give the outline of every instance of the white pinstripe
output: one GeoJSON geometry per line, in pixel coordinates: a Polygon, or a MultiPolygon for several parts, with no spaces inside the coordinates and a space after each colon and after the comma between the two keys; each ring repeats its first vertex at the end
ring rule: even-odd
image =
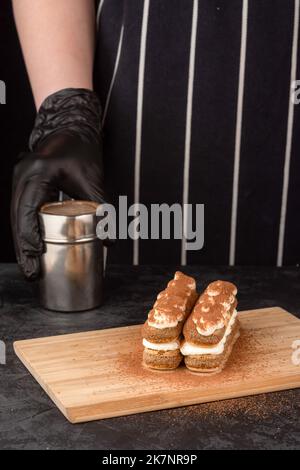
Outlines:
{"type": "Polygon", "coordinates": [[[96,18],[97,28],[99,27],[100,18],[102,9],[104,2],[104,0],[101,0],[99,4],[96,18]]]}
{"type": "MultiPolygon", "coordinates": [[[[290,168],[291,154],[293,135],[294,113],[294,105],[290,96],[288,112],[287,133],[286,140],[285,159],[283,181],[281,209],[278,245],[277,258],[277,266],[282,266],[283,258],[284,245],[285,233],[286,217],[288,196],[289,182],[290,168]]],[[[293,38],[291,64],[290,85],[296,80],[297,66],[298,41],[299,33],[299,0],[295,0],[294,7],[294,15],[293,38]]]]}
{"type": "MultiPolygon", "coordinates": [[[[147,36],[150,0],[144,0],[143,15],[141,33],[140,52],[139,65],[138,82],[137,105],[136,132],[135,157],[135,171],[134,194],[134,200],[135,204],[140,203],[140,178],[141,156],[142,130],[143,105],[144,85],[145,64],[147,36]]],[[[135,239],[133,246],[133,265],[139,265],[139,240],[135,239]]]]}
{"type": "Polygon", "coordinates": [[[183,235],[181,249],[181,264],[186,265],[187,258],[186,251],[186,238],[188,222],[188,216],[187,207],[189,196],[189,177],[190,167],[191,145],[192,124],[193,102],[195,68],[196,43],[198,18],[198,0],[194,0],[193,5],[192,27],[191,32],[190,54],[189,61],[188,89],[187,100],[186,123],[185,146],[184,165],[183,188],[183,235]]]}
{"type": "Polygon", "coordinates": [[[108,252],[108,248],[104,246],[103,247],[103,274],[105,278],[106,272],[107,262],[108,252]]]}
{"type": "Polygon", "coordinates": [[[236,124],[235,147],[234,163],[233,186],[232,200],[231,223],[230,249],[229,258],[229,264],[234,266],[235,262],[236,241],[237,219],[239,176],[240,164],[241,142],[242,129],[243,109],[245,74],[247,43],[248,15],[248,0],[243,0],[242,18],[241,35],[240,56],[239,81],[238,91],[237,114],[236,124]]]}
{"type": "Polygon", "coordinates": [[[102,123],[102,127],[104,124],[111,96],[112,91],[116,77],[119,65],[121,55],[123,40],[124,30],[124,26],[122,26],[119,40],[117,53],[115,63],[112,79],[110,85],[108,92],[104,109],[103,114],[102,123]]]}

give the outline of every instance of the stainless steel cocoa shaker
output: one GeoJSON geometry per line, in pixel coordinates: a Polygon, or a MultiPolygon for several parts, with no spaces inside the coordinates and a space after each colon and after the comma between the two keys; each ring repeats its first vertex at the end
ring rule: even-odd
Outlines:
{"type": "Polygon", "coordinates": [[[39,213],[40,226],[45,250],[41,258],[40,300],[43,306],[47,309],[64,312],[72,312],[89,310],[101,305],[103,294],[103,248],[102,241],[97,238],[96,233],[97,218],[96,211],[99,204],[94,202],[69,200],[64,202],[48,203],[42,206],[39,213]]]}

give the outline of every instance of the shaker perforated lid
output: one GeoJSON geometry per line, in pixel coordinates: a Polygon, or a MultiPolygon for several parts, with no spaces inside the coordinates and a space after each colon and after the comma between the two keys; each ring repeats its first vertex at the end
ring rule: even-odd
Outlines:
{"type": "Polygon", "coordinates": [[[96,212],[99,204],[91,201],[83,201],[69,200],[64,202],[47,203],[42,206],[39,213],[40,226],[43,240],[52,243],[71,243],[89,241],[93,240],[97,238],[96,233],[97,219],[96,212]]]}

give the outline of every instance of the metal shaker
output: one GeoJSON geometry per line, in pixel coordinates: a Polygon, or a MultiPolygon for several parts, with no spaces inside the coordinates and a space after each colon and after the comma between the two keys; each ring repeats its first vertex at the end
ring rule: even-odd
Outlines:
{"type": "Polygon", "coordinates": [[[64,312],[74,312],[92,309],[102,304],[103,290],[103,248],[102,241],[97,238],[96,233],[97,218],[96,211],[99,204],[94,202],[69,200],[64,202],[48,203],[42,206],[39,213],[40,226],[45,250],[41,258],[40,300],[43,306],[47,309],[64,312]]]}

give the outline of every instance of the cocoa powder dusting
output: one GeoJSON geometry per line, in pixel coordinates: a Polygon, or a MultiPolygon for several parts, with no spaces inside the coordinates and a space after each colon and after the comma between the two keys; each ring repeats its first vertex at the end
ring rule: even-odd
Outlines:
{"type": "MultiPolygon", "coordinates": [[[[294,399],[295,390],[281,392],[264,394],[259,395],[219,401],[184,407],[164,410],[160,415],[160,419],[168,419],[168,421],[179,417],[182,419],[188,418],[193,419],[222,420],[225,418],[236,418],[241,416],[245,419],[256,420],[265,420],[275,415],[282,414],[300,413],[300,403],[294,399]]],[[[134,354],[122,362],[120,357],[121,368],[123,376],[134,375],[137,382],[142,381],[142,382],[154,380],[155,384],[159,383],[163,385],[167,382],[171,389],[180,388],[184,382],[186,388],[193,387],[198,380],[206,379],[206,377],[191,373],[186,368],[181,366],[174,375],[174,371],[152,371],[142,366],[142,348],[138,354],[134,354]]],[[[207,379],[214,381],[217,375],[212,376],[207,379]]]]}
{"type": "Polygon", "coordinates": [[[242,418],[252,420],[257,420],[261,421],[270,418],[275,415],[292,414],[300,413],[300,405],[294,400],[295,391],[289,391],[272,393],[220,401],[201,404],[192,406],[184,407],[179,410],[174,409],[166,410],[166,418],[175,417],[175,412],[180,413],[180,418],[197,418],[217,421],[226,418],[242,418]]]}
{"type": "MultiPolygon", "coordinates": [[[[234,349],[231,357],[224,370],[221,374],[200,374],[189,372],[183,364],[174,371],[162,371],[150,370],[142,365],[143,346],[138,338],[130,354],[119,355],[116,367],[120,382],[126,382],[131,388],[143,390],[146,383],[148,388],[152,388],[154,393],[167,388],[179,391],[184,391],[199,385],[201,395],[201,387],[213,387],[217,384],[220,389],[227,383],[246,378],[241,372],[249,359],[249,355],[253,354],[258,346],[253,343],[254,338],[250,332],[243,332],[234,349]]],[[[297,400],[295,390],[271,393],[207,403],[175,409],[164,410],[160,415],[160,419],[175,419],[179,416],[183,418],[218,419],[242,417],[249,419],[262,420],[277,414],[300,413],[300,404],[297,400]]],[[[261,373],[268,368],[268,364],[261,364],[261,370],[256,373],[261,373]]]]}

